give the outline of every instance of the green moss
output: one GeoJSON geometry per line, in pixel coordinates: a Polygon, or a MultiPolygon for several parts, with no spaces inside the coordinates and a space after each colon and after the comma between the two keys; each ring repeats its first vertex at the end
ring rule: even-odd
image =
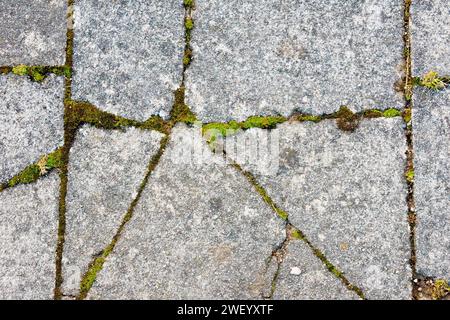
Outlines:
{"type": "Polygon", "coordinates": [[[414,181],[415,173],[413,169],[408,170],[405,174],[405,177],[408,182],[411,183],[414,181]]]}
{"type": "Polygon", "coordinates": [[[184,6],[188,8],[192,8],[194,5],[194,0],[184,0],[184,6]]]}
{"type": "Polygon", "coordinates": [[[376,118],[383,117],[383,112],[379,110],[375,109],[370,109],[372,110],[367,110],[363,112],[363,116],[366,118],[376,118]]]}
{"type": "Polygon", "coordinates": [[[59,149],[47,156],[46,168],[49,170],[56,168],[61,168],[63,165],[63,158],[62,160],[63,154],[63,150],[64,149],[60,148],[59,149]]]}
{"type": "Polygon", "coordinates": [[[411,108],[407,108],[403,111],[402,115],[405,122],[406,123],[410,123],[410,122],[412,118],[412,112],[411,108]]]}
{"type": "Polygon", "coordinates": [[[445,297],[450,294],[450,286],[448,282],[442,279],[437,279],[439,280],[435,280],[433,289],[432,290],[432,298],[435,300],[439,300],[445,297]]]}
{"type": "Polygon", "coordinates": [[[440,79],[438,73],[433,71],[429,71],[421,80],[419,84],[425,87],[433,90],[437,90],[444,89],[446,85],[444,81],[440,79]]]}
{"type": "Polygon", "coordinates": [[[28,74],[28,67],[24,65],[19,65],[12,68],[12,72],[17,75],[23,76],[28,74]]]}
{"type": "Polygon", "coordinates": [[[7,74],[11,72],[12,72],[12,67],[7,66],[4,66],[0,67],[0,74],[7,74]]]}
{"type": "Polygon", "coordinates": [[[195,115],[185,103],[185,89],[186,88],[182,87],[174,92],[175,98],[175,102],[170,114],[170,117],[172,124],[179,122],[190,124],[197,122],[197,119],[195,115]]]}
{"type": "Polygon", "coordinates": [[[290,234],[292,238],[300,240],[304,240],[305,238],[304,234],[299,230],[297,229],[293,229],[290,234]]]}
{"type": "Polygon", "coordinates": [[[28,184],[36,181],[40,176],[41,171],[40,170],[39,166],[35,164],[33,164],[24,169],[24,170],[14,177],[8,182],[8,187],[13,187],[19,184],[28,184]]]}
{"type": "Polygon", "coordinates": [[[185,26],[186,30],[191,31],[194,27],[194,22],[192,18],[188,17],[189,18],[186,18],[185,22],[185,26]]]}
{"type": "Polygon", "coordinates": [[[383,116],[387,118],[397,117],[402,115],[402,112],[399,110],[392,108],[391,108],[384,111],[383,112],[383,116]]]}
{"type": "Polygon", "coordinates": [[[286,121],[286,118],[279,116],[259,117],[261,116],[253,116],[251,117],[250,117],[242,123],[240,125],[241,129],[259,128],[268,129],[275,128],[277,124],[282,123],[286,121]]]}

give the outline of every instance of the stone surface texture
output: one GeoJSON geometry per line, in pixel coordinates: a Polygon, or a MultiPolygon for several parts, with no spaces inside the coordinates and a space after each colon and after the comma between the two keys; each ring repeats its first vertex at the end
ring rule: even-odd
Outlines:
{"type": "MultiPolygon", "coordinates": [[[[268,193],[281,208],[286,210],[293,225],[303,231],[311,242],[322,251],[335,266],[344,271],[347,278],[363,290],[368,299],[409,299],[411,294],[410,281],[411,274],[409,263],[410,248],[406,198],[407,193],[404,175],[406,143],[401,118],[375,119],[362,121],[359,128],[353,133],[344,132],[338,129],[334,121],[326,120],[316,124],[311,122],[284,124],[273,131],[279,131],[279,167],[276,175],[267,175],[247,166],[246,162],[240,163],[243,168],[252,171],[268,193]]],[[[252,141],[252,132],[262,129],[252,129],[241,134],[250,136],[250,140],[229,138],[225,148],[234,148],[236,144],[252,141]]]]}
{"type": "Polygon", "coordinates": [[[220,158],[211,154],[199,135],[199,130],[178,126],[172,134],[171,141],[156,170],[152,175],[130,222],[91,290],[90,299],[119,299],[259,299],[270,284],[272,275],[267,275],[267,260],[285,238],[284,224],[262,200],[249,183],[232,168],[224,164],[220,158]],[[188,154],[197,149],[203,155],[199,158],[188,159],[188,154]]]}
{"type": "Polygon", "coordinates": [[[394,91],[395,83],[403,77],[403,2],[386,0],[362,1],[358,0],[306,1],[235,0],[229,1],[212,0],[198,1],[193,16],[195,23],[191,43],[194,53],[194,59],[186,74],[187,103],[203,122],[243,120],[250,116],[280,114],[288,116],[295,111],[309,112],[314,114],[331,113],[346,105],[354,109],[403,107],[403,93],[394,91]]]}
{"type": "Polygon", "coordinates": [[[417,226],[416,230],[417,238],[416,251],[418,272],[426,276],[432,276],[450,280],[450,138],[450,88],[436,93],[419,87],[414,93],[414,113],[413,123],[415,156],[414,160],[415,176],[415,196],[417,216],[417,226]]]}
{"type": "Polygon", "coordinates": [[[184,35],[184,9],[181,1],[176,0],[154,1],[139,0],[133,1],[102,1],[80,0],[75,2],[75,21],[73,95],[74,99],[87,101],[106,111],[137,120],[145,120],[155,113],[167,119],[174,100],[173,93],[180,85],[183,71],[184,35]]]}
{"type": "Polygon", "coordinates": [[[57,174],[53,173],[49,176],[41,179],[36,184],[22,185],[14,189],[6,190],[0,193],[0,241],[1,245],[0,254],[0,299],[19,299],[34,300],[49,299],[53,297],[55,266],[55,251],[57,238],[58,212],[59,179],[57,174]]]}
{"type": "Polygon", "coordinates": [[[78,294],[80,278],[87,270],[89,264],[95,256],[110,243],[131,203],[136,196],[141,183],[145,175],[151,159],[159,149],[159,142],[163,135],[155,131],[146,131],[134,128],[128,128],[125,132],[119,131],[109,131],[88,126],[84,126],[79,131],[70,153],[68,183],[68,193],[66,199],[66,235],[64,250],[64,276],[66,280],[64,286],[65,294],[78,294]]]}
{"type": "Polygon", "coordinates": [[[25,64],[30,65],[63,65],[65,61],[66,36],[67,26],[66,20],[67,8],[67,0],[0,0],[0,66],[25,64]]]}
{"type": "Polygon", "coordinates": [[[276,300],[348,300],[360,299],[355,293],[346,288],[342,281],[329,272],[323,263],[315,256],[310,248],[301,240],[291,241],[288,247],[288,252],[281,266],[277,280],[273,298],[276,300]]]}
{"type": "Polygon", "coordinates": [[[0,75],[0,182],[4,182],[11,178],[30,164],[38,161],[40,157],[53,151],[63,145],[63,98],[64,92],[63,77],[48,76],[42,83],[31,82],[28,77],[11,75],[0,75]]]}
{"type": "Polygon", "coordinates": [[[442,75],[450,75],[450,6],[448,0],[420,0],[416,1],[412,1],[411,7],[412,23],[412,41],[413,48],[412,52],[413,74],[416,76],[421,76],[432,70],[437,72],[442,75]]]}

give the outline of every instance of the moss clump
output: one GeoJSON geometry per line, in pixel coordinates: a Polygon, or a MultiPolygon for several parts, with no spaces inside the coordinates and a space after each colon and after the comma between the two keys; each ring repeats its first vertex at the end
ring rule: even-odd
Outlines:
{"type": "Polygon", "coordinates": [[[438,73],[433,71],[430,71],[421,79],[420,84],[425,87],[433,90],[437,90],[444,89],[446,85],[442,79],[440,79],[438,73]]]}
{"type": "Polygon", "coordinates": [[[366,118],[376,118],[383,117],[383,112],[379,110],[375,109],[370,109],[372,110],[368,110],[364,111],[363,116],[366,118]]]}
{"type": "Polygon", "coordinates": [[[408,170],[405,174],[405,177],[408,182],[410,183],[414,182],[415,173],[413,169],[408,170]]]}
{"type": "Polygon", "coordinates": [[[194,22],[192,18],[188,17],[187,19],[186,17],[185,23],[185,27],[187,31],[189,31],[193,30],[194,26],[194,22]]]}
{"type": "Polygon", "coordinates": [[[186,88],[182,87],[174,92],[175,98],[175,102],[170,114],[170,121],[174,124],[178,122],[184,122],[182,123],[192,124],[198,121],[195,115],[185,103],[185,89],[186,88]]]}
{"type": "Polygon", "coordinates": [[[7,66],[2,66],[4,67],[0,67],[0,74],[7,74],[11,72],[12,72],[12,68],[7,66]]]}
{"type": "Polygon", "coordinates": [[[410,122],[412,118],[412,112],[411,108],[406,108],[403,112],[403,114],[402,115],[405,122],[406,123],[410,123],[410,122]]]}
{"type": "Polygon", "coordinates": [[[353,132],[359,125],[360,120],[360,116],[359,116],[351,111],[348,107],[344,106],[342,106],[334,115],[334,117],[338,119],[336,119],[336,123],[339,129],[346,131],[353,132]]]}
{"type": "Polygon", "coordinates": [[[27,184],[32,183],[38,180],[40,176],[44,175],[50,171],[56,168],[61,168],[63,164],[62,159],[62,148],[60,148],[55,151],[51,153],[40,158],[40,160],[34,164],[30,165],[27,167],[14,177],[9,180],[6,187],[14,187],[20,184],[27,184]]]}
{"type": "Polygon", "coordinates": [[[241,122],[240,127],[243,129],[255,128],[270,129],[275,128],[277,124],[278,124],[282,123],[286,121],[286,118],[279,116],[259,117],[261,116],[254,116],[250,117],[242,123],[241,122]]]}
{"type": "Polygon", "coordinates": [[[393,108],[389,108],[391,109],[388,109],[383,112],[383,116],[387,118],[398,117],[402,115],[402,112],[399,110],[393,108]]]}
{"type": "Polygon", "coordinates": [[[290,231],[290,234],[291,238],[300,240],[304,240],[306,239],[304,235],[301,231],[297,229],[294,229],[290,231]]]}
{"type": "Polygon", "coordinates": [[[450,294],[450,286],[448,282],[442,279],[439,279],[434,282],[434,286],[432,290],[432,298],[435,300],[439,300],[445,297],[450,294]]]}
{"type": "Polygon", "coordinates": [[[28,74],[28,67],[24,65],[19,65],[12,68],[12,72],[17,75],[23,76],[28,74]]]}
{"type": "Polygon", "coordinates": [[[194,4],[194,0],[184,0],[183,2],[185,7],[189,8],[193,8],[194,4]]]}

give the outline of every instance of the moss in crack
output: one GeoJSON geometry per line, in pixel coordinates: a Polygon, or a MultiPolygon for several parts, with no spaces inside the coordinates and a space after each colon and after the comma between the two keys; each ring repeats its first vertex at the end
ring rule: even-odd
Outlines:
{"type": "Polygon", "coordinates": [[[140,186],[136,196],[133,200],[128,210],[125,214],[119,227],[110,244],[103,250],[101,254],[92,261],[89,266],[88,271],[84,274],[80,283],[80,292],[77,298],[78,300],[82,300],[86,298],[90,290],[96,279],[97,275],[102,269],[107,258],[114,249],[123,232],[126,225],[131,219],[135,209],[139,201],[152,172],[154,171],[162,156],[169,141],[169,135],[167,135],[161,139],[159,150],[151,159],[145,176],[140,186]]]}
{"type": "Polygon", "coordinates": [[[370,109],[372,110],[367,110],[363,112],[363,117],[366,118],[376,118],[383,117],[383,111],[376,109],[370,109]]]}
{"type": "Polygon", "coordinates": [[[170,114],[170,117],[172,125],[178,122],[181,122],[189,124],[193,124],[198,121],[195,115],[185,103],[185,87],[181,87],[174,92],[175,98],[175,102],[170,114]]]}
{"type": "Polygon", "coordinates": [[[390,108],[383,111],[383,117],[387,118],[398,117],[402,116],[402,112],[399,110],[394,108],[390,108]]]}
{"type": "Polygon", "coordinates": [[[294,116],[294,119],[298,121],[308,121],[317,123],[324,119],[320,116],[314,115],[308,115],[300,114],[302,115],[298,115],[294,116]]]}
{"type": "Polygon", "coordinates": [[[12,67],[4,67],[5,74],[7,72],[11,72],[16,75],[24,76],[28,75],[31,80],[35,82],[41,82],[45,80],[49,74],[54,74],[60,76],[71,77],[71,68],[66,66],[33,66],[20,65],[12,67]]]}
{"type": "Polygon", "coordinates": [[[448,282],[446,280],[442,279],[438,279],[434,281],[434,285],[432,291],[432,298],[435,300],[440,300],[445,297],[449,295],[450,295],[450,286],[448,282]]]}
{"type": "Polygon", "coordinates": [[[407,182],[412,183],[414,182],[415,174],[414,169],[410,169],[405,173],[405,177],[407,181],[407,182]]]}
{"type": "Polygon", "coordinates": [[[28,184],[37,181],[40,177],[45,175],[54,169],[61,168],[62,164],[61,160],[62,154],[62,148],[60,148],[55,151],[47,155],[41,157],[39,161],[35,163],[28,166],[23,170],[4,184],[2,189],[11,188],[21,184],[28,184]]]}
{"type": "Polygon", "coordinates": [[[430,71],[421,78],[417,77],[413,79],[413,84],[417,86],[422,86],[435,91],[444,89],[449,85],[450,81],[450,77],[440,77],[437,72],[433,71],[430,71]]]}
{"type": "Polygon", "coordinates": [[[410,107],[406,107],[403,111],[402,116],[404,120],[404,122],[408,125],[409,125],[412,119],[412,109],[410,107]]]}
{"type": "Polygon", "coordinates": [[[353,132],[359,125],[360,119],[361,117],[357,114],[353,113],[349,108],[345,106],[341,106],[341,108],[333,115],[336,119],[336,123],[339,129],[344,131],[353,132]]]}
{"type": "Polygon", "coordinates": [[[185,7],[188,8],[193,8],[194,6],[194,0],[184,0],[183,2],[185,7]]]}

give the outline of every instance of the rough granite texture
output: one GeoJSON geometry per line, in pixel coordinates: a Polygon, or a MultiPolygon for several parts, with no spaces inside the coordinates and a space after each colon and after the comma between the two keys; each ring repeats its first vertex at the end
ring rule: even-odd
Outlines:
{"type": "Polygon", "coordinates": [[[202,121],[242,120],[253,115],[281,114],[287,116],[297,110],[317,114],[334,112],[343,104],[355,109],[403,107],[403,93],[394,91],[394,84],[403,77],[403,2],[386,0],[313,1],[230,0],[197,1],[193,17],[195,22],[191,43],[194,51],[194,59],[186,74],[186,93],[187,103],[202,121]]]}
{"type": "Polygon", "coordinates": [[[281,266],[276,284],[276,289],[274,293],[273,298],[277,300],[350,300],[359,299],[357,294],[347,289],[342,281],[329,272],[325,265],[315,256],[310,248],[301,240],[291,241],[288,247],[288,252],[281,266]]]}
{"type": "Polygon", "coordinates": [[[435,92],[421,88],[416,88],[414,94],[414,106],[413,121],[414,137],[415,197],[417,220],[416,233],[417,237],[416,250],[418,272],[428,276],[450,279],[450,155],[450,89],[443,91],[435,92]]]}
{"type": "Polygon", "coordinates": [[[184,46],[184,9],[181,0],[149,1],[144,0],[128,1],[105,1],[77,0],[75,3],[74,22],[74,54],[73,99],[88,101],[103,110],[137,120],[145,120],[155,113],[167,119],[174,100],[173,93],[180,85],[182,79],[184,46]]]}
{"type": "Polygon", "coordinates": [[[9,189],[0,193],[0,299],[21,299],[32,300],[51,299],[53,295],[55,272],[55,251],[57,238],[59,179],[58,174],[54,173],[32,184],[19,186],[13,189],[9,189]]]}
{"type": "Polygon", "coordinates": [[[63,65],[65,59],[66,37],[67,26],[66,22],[67,0],[0,0],[0,66],[25,64],[30,65],[63,65]]]}
{"type": "Polygon", "coordinates": [[[262,200],[245,178],[229,166],[225,165],[220,157],[212,155],[202,140],[197,129],[188,129],[184,126],[177,126],[172,134],[171,141],[157,168],[152,175],[132,218],[113,252],[109,257],[103,269],[99,274],[90,294],[90,299],[235,299],[262,298],[262,291],[269,289],[273,274],[267,275],[267,261],[273,251],[285,238],[284,224],[262,200]],[[193,149],[203,153],[201,159],[190,162],[187,156],[193,149]]]}
{"type": "Polygon", "coordinates": [[[446,0],[418,0],[412,2],[411,6],[412,22],[412,50],[413,76],[421,76],[432,70],[437,72],[442,75],[450,75],[450,3],[446,0]]]}
{"type": "MultiPolygon", "coordinates": [[[[326,120],[316,124],[309,122],[279,125],[279,167],[277,175],[266,175],[247,166],[245,162],[240,165],[256,174],[258,180],[277,204],[288,212],[290,221],[307,235],[309,240],[324,253],[327,258],[343,272],[350,281],[361,288],[368,299],[411,299],[409,256],[410,252],[406,197],[407,193],[404,175],[406,143],[401,118],[363,120],[359,128],[353,133],[340,131],[333,120],[326,120]]],[[[228,139],[226,149],[234,147],[234,141],[243,141],[238,139],[228,139]]],[[[241,135],[251,135],[253,131],[261,129],[251,129],[241,135]]]]}
{"type": "Polygon", "coordinates": [[[66,219],[66,236],[64,250],[64,294],[74,294],[78,293],[81,276],[86,272],[89,264],[95,256],[110,243],[137,192],[144,177],[152,156],[156,154],[160,146],[159,142],[163,135],[155,131],[146,131],[134,128],[128,128],[125,132],[117,131],[108,131],[84,125],[79,131],[70,153],[68,193],[66,199],[67,206],[66,219]]]}
{"type": "Polygon", "coordinates": [[[40,157],[53,151],[63,144],[63,117],[64,107],[63,103],[64,87],[63,77],[48,76],[42,83],[31,82],[26,76],[0,75],[0,182],[5,182],[30,164],[36,162],[40,157]]]}

